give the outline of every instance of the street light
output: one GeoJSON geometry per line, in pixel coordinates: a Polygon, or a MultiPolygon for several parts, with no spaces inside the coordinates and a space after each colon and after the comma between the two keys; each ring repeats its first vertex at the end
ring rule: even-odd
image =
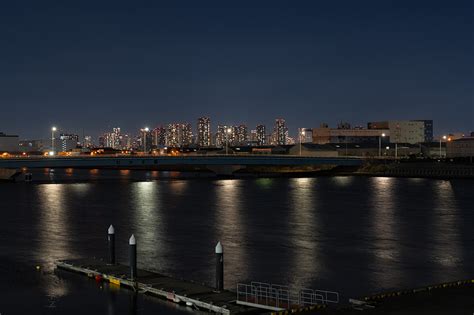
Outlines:
{"type": "Polygon", "coordinates": [[[442,156],[442,140],[446,140],[447,138],[446,134],[445,136],[444,134],[441,138],[440,136],[439,151],[439,155],[441,159],[442,156]]]}
{"type": "Polygon", "coordinates": [[[302,137],[306,136],[305,135],[305,131],[303,130],[301,130],[299,140],[300,140],[299,147],[299,154],[301,157],[302,153],[302,137]]]}
{"type": "Polygon", "coordinates": [[[231,128],[227,128],[226,131],[226,155],[228,155],[228,139],[229,135],[232,131],[231,128]]]}
{"type": "Polygon", "coordinates": [[[386,136],[385,132],[384,134],[383,132],[379,137],[379,157],[381,157],[381,138],[386,136]]]}
{"type": "Polygon", "coordinates": [[[143,129],[144,133],[144,153],[148,152],[147,151],[146,143],[147,133],[149,132],[149,128],[147,127],[146,127],[143,129]]]}
{"type": "Polygon", "coordinates": [[[55,148],[55,136],[54,134],[56,130],[57,132],[57,129],[54,125],[51,129],[51,149],[52,147],[51,153],[52,151],[54,156],[55,148]]]}

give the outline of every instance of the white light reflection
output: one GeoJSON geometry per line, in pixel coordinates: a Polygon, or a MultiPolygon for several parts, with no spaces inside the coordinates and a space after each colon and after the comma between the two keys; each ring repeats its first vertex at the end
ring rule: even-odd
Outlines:
{"type": "Polygon", "coordinates": [[[72,191],[76,193],[80,196],[86,195],[89,191],[91,187],[91,184],[89,183],[77,183],[73,184],[68,184],[68,187],[70,187],[72,191]]]}
{"type": "Polygon", "coordinates": [[[175,195],[183,195],[185,192],[188,186],[189,182],[188,180],[172,180],[170,181],[169,182],[170,190],[174,192],[172,193],[175,195]]]}
{"type": "Polygon", "coordinates": [[[371,232],[373,241],[374,266],[373,267],[374,277],[377,287],[382,288],[394,288],[399,287],[402,282],[399,263],[400,261],[401,246],[398,240],[399,232],[396,228],[400,221],[396,213],[396,199],[393,184],[396,179],[385,177],[375,177],[371,179],[372,183],[372,210],[370,216],[373,220],[371,232]]]}
{"type": "Polygon", "coordinates": [[[138,262],[152,269],[157,266],[164,267],[165,259],[162,258],[167,252],[166,240],[165,236],[166,232],[162,217],[162,209],[161,201],[159,197],[159,182],[136,182],[132,184],[131,199],[132,210],[134,214],[134,224],[136,232],[138,256],[142,258],[138,262]]]}
{"type": "MultiPolygon", "coordinates": [[[[70,246],[71,233],[73,233],[70,228],[68,220],[68,205],[66,197],[68,185],[62,184],[44,184],[38,186],[38,197],[40,214],[38,232],[39,247],[36,253],[37,260],[46,263],[42,268],[51,271],[54,269],[54,262],[61,259],[71,259],[76,258],[70,246]]],[[[57,298],[67,294],[67,288],[65,284],[56,277],[47,280],[44,287],[47,295],[52,301],[57,298]]]]}
{"type": "Polygon", "coordinates": [[[343,187],[350,186],[352,183],[354,179],[354,176],[335,176],[337,177],[333,177],[333,179],[338,185],[343,187]]]}
{"type": "Polygon", "coordinates": [[[433,228],[434,233],[433,237],[435,242],[434,246],[432,259],[439,265],[442,267],[451,269],[458,266],[462,261],[462,249],[460,233],[460,228],[457,204],[450,181],[435,181],[435,202],[433,228]]]}
{"type": "Polygon", "coordinates": [[[318,219],[319,211],[317,196],[316,178],[295,178],[291,180],[292,188],[290,192],[292,204],[290,207],[291,212],[289,218],[290,239],[293,251],[292,256],[294,258],[290,269],[294,277],[291,281],[290,286],[297,288],[309,287],[315,278],[321,277],[321,262],[320,245],[319,241],[321,236],[320,223],[318,219]]]}
{"type": "Polygon", "coordinates": [[[241,203],[243,198],[241,190],[242,190],[241,184],[245,183],[240,180],[219,180],[216,189],[217,198],[216,203],[217,210],[216,217],[216,224],[217,230],[216,232],[217,240],[222,242],[224,249],[225,261],[232,261],[232,264],[226,264],[225,281],[227,287],[233,287],[238,281],[248,278],[247,253],[245,249],[243,237],[244,234],[242,230],[246,224],[243,221],[243,209],[241,203]]]}

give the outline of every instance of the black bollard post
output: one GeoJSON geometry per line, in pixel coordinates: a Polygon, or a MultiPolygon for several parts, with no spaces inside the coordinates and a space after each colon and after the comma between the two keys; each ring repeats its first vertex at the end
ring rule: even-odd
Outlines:
{"type": "Polygon", "coordinates": [[[216,290],[221,292],[224,288],[224,264],[223,249],[222,245],[219,241],[215,248],[216,258],[216,290]]]}
{"type": "Polygon", "coordinates": [[[129,240],[130,256],[130,276],[131,280],[136,280],[137,274],[137,251],[136,240],[133,234],[132,235],[129,240]]]}
{"type": "Polygon", "coordinates": [[[137,313],[137,292],[135,291],[136,292],[132,292],[130,297],[129,314],[130,315],[136,315],[137,313]]]}
{"type": "Polygon", "coordinates": [[[109,263],[113,265],[114,263],[115,265],[115,234],[113,225],[110,225],[109,229],[108,230],[108,239],[109,257],[109,263]]]}

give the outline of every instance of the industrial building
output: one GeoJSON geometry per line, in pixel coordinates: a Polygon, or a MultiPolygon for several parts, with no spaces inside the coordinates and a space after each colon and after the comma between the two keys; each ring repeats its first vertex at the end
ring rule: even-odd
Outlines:
{"type": "Polygon", "coordinates": [[[433,142],[433,120],[390,120],[392,121],[368,122],[368,130],[381,130],[388,131],[390,135],[390,143],[405,143],[412,144],[428,142],[433,142]]]}
{"type": "Polygon", "coordinates": [[[8,135],[4,133],[0,132],[0,153],[11,152],[18,152],[19,150],[19,136],[17,135],[8,135]]]}
{"type": "Polygon", "coordinates": [[[446,142],[446,154],[447,158],[455,158],[455,159],[459,158],[468,159],[472,162],[474,158],[474,137],[466,137],[446,142]]]}
{"type": "Polygon", "coordinates": [[[312,128],[312,133],[313,143],[317,144],[340,143],[378,143],[380,139],[381,143],[389,143],[390,137],[390,131],[388,128],[382,129],[377,129],[347,128],[329,128],[327,124],[323,124],[318,128],[312,128]]]}

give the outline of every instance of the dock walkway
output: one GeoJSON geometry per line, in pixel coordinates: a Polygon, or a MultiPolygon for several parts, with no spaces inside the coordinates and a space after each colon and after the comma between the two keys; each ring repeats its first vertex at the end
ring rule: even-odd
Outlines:
{"type": "Polygon", "coordinates": [[[56,262],[56,267],[60,269],[83,274],[98,279],[104,279],[112,284],[124,286],[137,290],[142,293],[154,295],[179,303],[192,303],[192,306],[204,310],[226,315],[257,313],[263,312],[263,310],[236,304],[236,293],[225,290],[217,293],[213,288],[193,282],[176,279],[145,270],[139,269],[137,279],[133,280],[129,279],[129,267],[124,265],[118,264],[111,265],[101,260],[95,259],[77,259],[75,260],[65,260],[56,262]]]}

